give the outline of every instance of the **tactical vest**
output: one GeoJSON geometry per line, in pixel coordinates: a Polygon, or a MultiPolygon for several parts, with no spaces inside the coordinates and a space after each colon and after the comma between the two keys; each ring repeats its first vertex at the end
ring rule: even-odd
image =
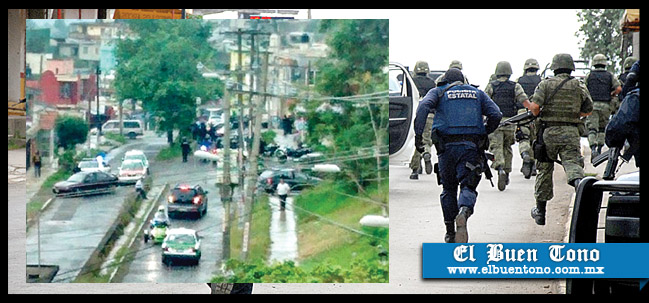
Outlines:
{"type": "Polygon", "coordinates": [[[496,103],[504,117],[512,117],[517,114],[517,110],[515,96],[515,87],[516,83],[510,80],[508,80],[503,82],[496,80],[489,82],[493,88],[492,100],[496,103]]]}
{"type": "Polygon", "coordinates": [[[443,90],[440,90],[439,99],[433,124],[433,129],[437,129],[441,135],[483,135],[487,133],[483,122],[481,102],[478,98],[480,91],[470,85],[458,84],[449,86],[443,90]]]}
{"type": "MultiPolygon", "coordinates": [[[[581,123],[580,116],[579,114],[581,109],[581,96],[579,87],[580,82],[577,78],[572,78],[565,83],[556,93],[551,99],[544,100],[540,116],[539,117],[541,121],[571,123],[576,124],[581,123]]],[[[556,76],[546,80],[548,82],[545,93],[546,98],[549,98],[559,85],[565,78],[556,76]]]]}
{"type": "Polygon", "coordinates": [[[426,95],[428,91],[436,86],[434,80],[430,78],[426,75],[417,74],[413,79],[418,90],[420,98],[422,98],[426,95]]]}
{"type": "Polygon", "coordinates": [[[522,87],[526,95],[527,95],[530,99],[533,94],[536,87],[541,81],[542,80],[540,76],[538,75],[525,75],[518,78],[518,82],[522,87]]]}
{"type": "Polygon", "coordinates": [[[593,101],[606,102],[610,102],[611,98],[612,75],[608,72],[604,70],[592,70],[588,77],[588,83],[587,87],[593,101]]]}

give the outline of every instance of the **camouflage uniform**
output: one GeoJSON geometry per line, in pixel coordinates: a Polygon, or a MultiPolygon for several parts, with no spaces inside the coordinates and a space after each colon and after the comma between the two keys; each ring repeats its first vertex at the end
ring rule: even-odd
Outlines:
{"type": "MultiPolygon", "coordinates": [[[[424,153],[419,153],[415,148],[409,166],[412,171],[409,179],[418,179],[418,174],[420,174],[422,170],[421,166],[422,158],[424,158],[426,166],[426,174],[432,174],[432,169],[431,156],[432,158],[431,148],[432,144],[431,135],[434,113],[430,113],[427,118],[423,135],[423,142],[425,145],[425,149],[424,153]]],[[[429,68],[427,63],[424,61],[417,61],[414,68],[413,79],[418,90],[420,99],[424,97],[428,91],[436,86],[434,80],[428,77],[429,68]]]]}
{"type": "MultiPolygon", "coordinates": [[[[608,123],[611,113],[616,109],[618,101],[616,96],[611,96],[609,101],[599,100],[595,95],[591,95],[594,102],[592,115],[587,118],[588,138],[589,144],[591,147],[591,157],[596,157],[601,151],[602,146],[606,143],[604,141],[605,133],[605,128],[608,123]]],[[[593,71],[605,71],[606,59],[603,55],[595,55],[593,64],[598,66],[593,67],[593,71]],[[598,62],[594,60],[599,59],[598,62]]],[[[620,85],[620,81],[609,72],[605,72],[610,75],[611,81],[610,88],[608,88],[608,94],[615,91],[620,85]]],[[[592,83],[597,80],[589,79],[592,73],[586,76],[585,81],[586,86],[589,87],[589,80],[592,83]]]]}
{"type": "MultiPolygon", "coordinates": [[[[557,92],[551,100],[547,100],[561,82],[570,76],[569,72],[575,70],[573,58],[568,54],[558,54],[553,58],[551,69],[555,71],[555,76],[543,80],[538,85],[530,101],[540,106],[541,111],[536,121],[537,131],[540,131],[541,123],[545,123],[545,129],[542,135],[546,148],[548,157],[553,160],[560,160],[566,174],[568,183],[576,187],[578,183],[583,177],[584,160],[581,154],[580,139],[580,132],[577,126],[580,122],[580,113],[590,113],[593,109],[593,103],[587,88],[582,82],[575,78],[567,81],[557,92]],[[563,72],[557,74],[557,70],[563,72]]],[[[540,155],[535,155],[537,159],[537,166],[538,172],[535,182],[535,197],[537,206],[532,209],[532,216],[540,226],[545,224],[545,203],[553,198],[553,172],[555,162],[539,162],[540,155]]]]}
{"type": "MultiPolygon", "coordinates": [[[[515,136],[516,125],[499,126],[493,133],[489,134],[489,151],[494,154],[494,160],[491,167],[499,171],[499,190],[504,190],[504,188],[509,182],[509,174],[512,169],[512,161],[513,153],[511,145],[515,142],[515,136]]],[[[504,102],[513,102],[516,108],[522,108],[522,102],[527,100],[527,96],[519,83],[514,84],[513,100],[508,100],[504,102]]],[[[496,81],[500,83],[508,81],[511,74],[511,67],[508,63],[504,61],[498,64],[501,69],[497,68],[496,73],[496,81]]],[[[488,83],[484,91],[490,98],[494,98],[494,81],[488,83]]],[[[516,112],[505,113],[503,108],[500,109],[503,114],[503,120],[516,115],[516,112]]],[[[494,100],[500,107],[504,106],[494,100]]]]}
{"type": "MultiPolygon", "coordinates": [[[[536,168],[534,163],[535,161],[532,147],[532,143],[534,139],[534,135],[536,132],[534,127],[534,123],[527,123],[529,124],[519,126],[521,138],[517,138],[519,145],[519,152],[523,160],[523,164],[521,168],[521,171],[526,179],[536,175],[536,168]]],[[[525,74],[521,77],[519,77],[517,81],[523,88],[529,99],[532,96],[536,87],[542,78],[535,73],[539,69],[538,60],[531,58],[525,61],[524,68],[525,74]]],[[[524,113],[527,109],[521,109],[518,113],[524,113]]]]}

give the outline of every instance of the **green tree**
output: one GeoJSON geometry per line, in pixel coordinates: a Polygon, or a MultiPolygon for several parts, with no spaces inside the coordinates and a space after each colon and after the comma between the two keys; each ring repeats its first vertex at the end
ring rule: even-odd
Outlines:
{"type": "Polygon", "coordinates": [[[117,61],[115,87],[118,100],[134,99],[142,100],[143,108],[155,117],[158,131],[169,133],[175,129],[186,133],[190,124],[194,121],[196,114],[196,97],[206,100],[213,100],[216,95],[221,95],[222,83],[213,79],[204,79],[196,67],[198,62],[209,63],[214,52],[206,41],[212,35],[209,23],[197,20],[127,20],[127,24],[132,34],[129,38],[120,40],[117,44],[116,51],[117,61]]]}
{"type": "Polygon", "coordinates": [[[608,70],[615,73],[619,72],[621,63],[624,58],[622,58],[621,49],[622,35],[619,22],[624,13],[624,9],[583,9],[577,13],[578,20],[582,23],[579,29],[575,34],[583,44],[580,54],[582,58],[591,59],[595,55],[600,53],[606,55],[609,60],[608,70]]]}
{"type": "Polygon", "coordinates": [[[344,170],[348,178],[346,182],[351,180],[356,186],[356,191],[364,191],[364,188],[387,175],[387,157],[379,157],[378,154],[384,153],[388,144],[387,125],[388,118],[387,103],[387,75],[383,70],[388,64],[388,20],[322,20],[320,31],[328,35],[326,42],[330,49],[329,57],[317,62],[318,73],[315,88],[320,95],[338,97],[342,98],[323,101],[315,100],[306,104],[308,124],[309,144],[325,150],[332,158],[346,158],[344,170]],[[339,110],[322,111],[323,105],[329,105],[339,110]],[[328,148],[321,144],[324,138],[332,143],[328,148]],[[372,94],[386,92],[385,99],[372,94]]]}
{"type": "Polygon", "coordinates": [[[84,119],[78,117],[67,115],[61,115],[63,116],[58,116],[55,122],[55,131],[57,135],[58,139],[58,145],[66,149],[73,149],[76,144],[80,144],[86,142],[87,136],[89,129],[84,119]]]}

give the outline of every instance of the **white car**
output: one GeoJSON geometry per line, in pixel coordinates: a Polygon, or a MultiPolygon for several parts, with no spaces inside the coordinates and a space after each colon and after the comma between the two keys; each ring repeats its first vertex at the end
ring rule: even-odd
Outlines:
{"type": "MultiPolygon", "coordinates": [[[[142,136],[144,133],[144,129],[140,120],[122,120],[122,128],[123,134],[131,139],[135,139],[138,136],[142,136]]],[[[120,129],[119,124],[119,120],[110,120],[102,125],[102,133],[114,133],[119,134],[120,129]]]]}
{"type": "Polygon", "coordinates": [[[120,183],[136,183],[140,179],[146,176],[146,168],[141,160],[124,160],[119,168],[118,177],[120,183]]]}
{"type": "Polygon", "coordinates": [[[145,154],[140,150],[131,150],[126,152],[122,160],[122,161],[131,160],[141,160],[144,165],[146,169],[146,174],[149,174],[149,162],[145,154]]]}
{"type": "Polygon", "coordinates": [[[97,159],[88,158],[84,158],[77,164],[78,171],[85,172],[94,172],[99,171],[103,172],[110,173],[111,168],[110,167],[105,161],[100,161],[97,159]]]}
{"type": "Polygon", "coordinates": [[[417,89],[408,69],[399,63],[391,62],[389,64],[389,162],[393,165],[403,165],[409,163],[414,151],[414,121],[420,97],[417,89]]]}

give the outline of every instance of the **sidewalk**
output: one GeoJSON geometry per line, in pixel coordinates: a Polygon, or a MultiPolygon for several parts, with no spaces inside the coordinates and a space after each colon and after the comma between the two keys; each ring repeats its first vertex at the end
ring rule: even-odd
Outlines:
{"type": "Polygon", "coordinates": [[[26,180],[26,149],[22,148],[24,149],[8,150],[8,183],[24,183],[26,180]]]}

